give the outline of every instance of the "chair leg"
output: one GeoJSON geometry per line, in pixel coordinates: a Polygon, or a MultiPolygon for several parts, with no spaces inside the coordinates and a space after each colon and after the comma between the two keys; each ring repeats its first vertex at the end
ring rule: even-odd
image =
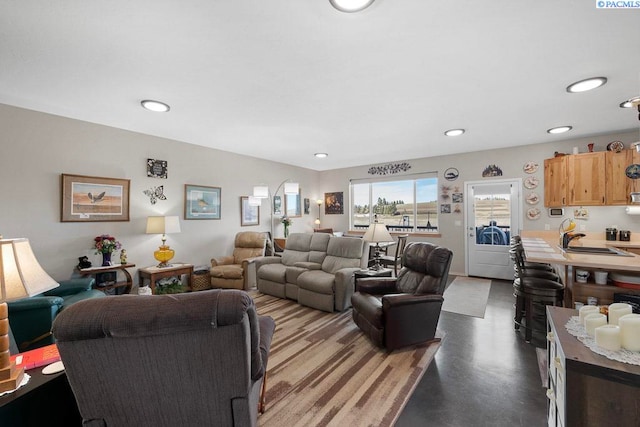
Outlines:
{"type": "Polygon", "coordinates": [[[258,407],[259,414],[263,414],[265,409],[265,398],[266,386],[267,378],[267,374],[265,371],[261,388],[258,407]]]}
{"type": "Polygon", "coordinates": [[[532,338],[533,308],[533,302],[531,297],[526,297],[525,316],[525,320],[526,324],[525,331],[525,341],[530,342],[532,338]]]}

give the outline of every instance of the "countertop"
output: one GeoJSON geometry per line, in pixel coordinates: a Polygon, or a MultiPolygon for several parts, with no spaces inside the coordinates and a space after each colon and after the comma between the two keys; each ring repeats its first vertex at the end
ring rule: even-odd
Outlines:
{"type": "MultiPolygon", "coordinates": [[[[526,255],[528,261],[589,268],[596,269],[604,269],[610,271],[640,271],[640,256],[635,253],[629,252],[629,257],[624,256],[566,253],[560,249],[560,234],[556,231],[523,231],[521,235],[526,255]]],[[[586,232],[587,236],[571,241],[569,246],[608,247],[613,247],[625,250],[640,249],[640,240],[634,240],[633,235],[639,233],[632,233],[632,240],[628,242],[618,241],[609,241],[604,239],[604,233],[597,233],[591,234],[586,232]]]]}

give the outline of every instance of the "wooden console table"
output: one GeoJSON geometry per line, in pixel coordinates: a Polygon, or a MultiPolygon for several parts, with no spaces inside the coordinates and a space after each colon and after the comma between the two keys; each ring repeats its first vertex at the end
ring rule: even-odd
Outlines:
{"type": "Polygon", "coordinates": [[[94,276],[101,273],[112,272],[116,272],[121,271],[124,273],[126,280],[111,285],[96,287],[95,288],[99,290],[103,290],[122,287],[125,287],[125,293],[130,293],[132,286],[133,282],[131,274],[125,269],[135,267],[135,264],[118,264],[110,266],[88,267],[90,268],[79,269],[80,274],[83,276],[93,275],[94,276]]]}
{"type": "Polygon", "coordinates": [[[618,425],[619,426],[637,426],[640,419],[640,366],[623,363],[609,359],[592,351],[566,330],[565,326],[571,317],[578,314],[578,310],[547,306],[548,335],[548,363],[549,387],[547,394],[549,399],[548,414],[548,426],[579,427],[618,425]]]}
{"type": "Polygon", "coordinates": [[[160,268],[155,266],[138,269],[139,281],[139,285],[140,287],[144,286],[145,279],[149,280],[149,285],[153,293],[155,294],[156,282],[160,279],[175,276],[187,275],[187,286],[190,291],[191,287],[191,280],[194,266],[191,264],[181,264],[175,263],[169,267],[160,268]]]}

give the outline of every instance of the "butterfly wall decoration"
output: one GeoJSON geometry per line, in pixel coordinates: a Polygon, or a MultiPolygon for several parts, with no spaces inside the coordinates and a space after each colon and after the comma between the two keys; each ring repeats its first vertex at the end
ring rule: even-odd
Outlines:
{"type": "Polygon", "coordinates": [[[163,186],[160,186],[156,187],[152,187],[151,189],[145,190],[142,192],[150,198],[150,202],[153,206],[154,205],[156,204],[157,200],[167,200],[165,195],[164,194],[163,186]]]}

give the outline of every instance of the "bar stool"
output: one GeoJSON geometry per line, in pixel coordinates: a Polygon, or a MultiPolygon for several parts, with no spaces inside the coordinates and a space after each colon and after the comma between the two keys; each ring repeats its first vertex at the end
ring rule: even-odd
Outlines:
{"type": "Polygon", "coordinates": [[[534,311],[538,308],[548,305],[563,306],[564,287],[558,275],[548,270],[526,267],[524,259],[524,250],[520,247],[513,247],[509,252],[515,266],[514,285],[515,306],[514,326],[517,331],[522,326],[525,330],[525,341],[530,342],[532,338],[533,332],[546,332],[546,312],[543,312],[543,320],[544,329],[534,327],[534,311]]]}

